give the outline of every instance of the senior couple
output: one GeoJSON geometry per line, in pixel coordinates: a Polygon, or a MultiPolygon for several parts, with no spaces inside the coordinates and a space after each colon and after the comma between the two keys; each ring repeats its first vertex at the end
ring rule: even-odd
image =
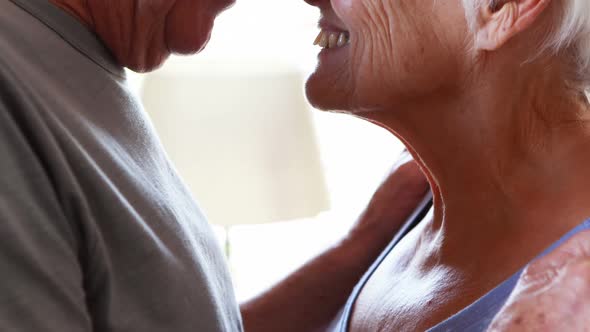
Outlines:
{"type": "Polygon", "coordinates": [[[590,331],[590,233],[583,231],[590,228],[590,106],[585,92],[590,88],[590,3],[586,0],[306,0],[320,9],[319,64],[307,83],[307,98],[318,109],[343,111],[386,128],[405,143],[413,158],[402,158],[382,184],[347,236],[264,294],[240,306],[236,304],[228,271],[207,222],[174,170],[141,107],[126,85],[124,67],[143,73],[158,68],[171,53],[194,54],[206,46],[216,16],[231,4],[230,0],[0,0],[0,184],[0,331],[339,331],[590,331]]]}

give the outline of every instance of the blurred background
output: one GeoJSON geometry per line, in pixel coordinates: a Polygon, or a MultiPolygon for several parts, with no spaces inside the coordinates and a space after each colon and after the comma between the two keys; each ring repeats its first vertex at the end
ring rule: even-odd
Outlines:
{"type": "Polygon", "coordinates": [[[318,33],[317,24],[320,12],[302,1],[238,0],[237,4],[218,18],[209,46],[198,57],[173,57],[162,69],[147,75],[129,74],[131,84],[143,101],[168,153],[216,230],[220,243],[228,255],[239,302],[255,296],[334,243],[344,235],[362,211],[374,190],[402,150],[402,144],[385,130],[353,117],[313,110],[304,99],[304,79],[313,71],[319,49],[312,44],[318,33]]]}

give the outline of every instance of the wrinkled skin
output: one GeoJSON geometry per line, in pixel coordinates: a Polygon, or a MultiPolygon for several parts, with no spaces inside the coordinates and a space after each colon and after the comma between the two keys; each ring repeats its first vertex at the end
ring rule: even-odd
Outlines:
{"type": "Polygon", "coordinates": [[[390,109],[398,107],[417,98],[429,95],[436,91],[443,91],[461,84],[459,79],[472,60],[465,54],[467,26],[461,1],[428,1],[382,0],[353,1],[347,0],[305,0],[309,3],[321,8],[325,17],[335,20],[341,21],[341,28],[350,32],[351,42],[341,53],[337,60],[325,61],[321,58],[316,72],[310,77],[307,87],[308,98],[314,106],[326,110],[346,110],[354,113],[386,107],[390,109]],[[463,24],[445,24],[445,22],[463,22],[463,24]],[[434,78],[433,72],[439,73],[434,78]]]}
{"type": "Polygon", "coordinates": [[[493,332],[540,331],[580,332],[590,331],[590,230],[574,237],[561,247],[549,255],[533,263],[527,268],[510,298],[505,306],[495,319],[488,331],[493,332]]]}
{"type": "Polygon", "coordinates": [[[94,31],[103,41],[111,51],[121,65],[138,72],[147,72],[155,69],[162,65],[171,54],[195,54],[204,48],[209,39],[215,18],[226,8],[233,4],[233,0],[120,0],[116,1],[94,0],[83,1],[79,0],[49,0],[55,4],[76,16],[94,31]]]}

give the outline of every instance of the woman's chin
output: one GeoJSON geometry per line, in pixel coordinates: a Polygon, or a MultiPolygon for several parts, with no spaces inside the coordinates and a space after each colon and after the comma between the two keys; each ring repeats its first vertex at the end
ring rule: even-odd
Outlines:
{"type": "Polygon", "coordinates": [[[326,84],[322,77],[319,77],[317,73],[311,75],[306,84],[306,95],[309,102],[314,108],[325,111],[337,111],[346,110],[347,106],[342,97],[338,96],[339,89],[332,85],[326,84]]]}
{"type": "Polygon", "coordinates": [[[348,83],[347,75],[342,75],[342,72],[337,73],[329,70],[325,67],[318,66],[316,70],[308,79],[306,85],[306,94],[311,105],[318,109],[326,111],[348,111],[351,105],[349,105],[351,88],[348,83]]]}
{"type": "Polygon", "coordinates": [[[318,56],[318,64],[315,71],[309,78],[306,85],[306,91],[309,102],[318,109],[328,111],[346,111],[349,107],[348,102],[351,89],[350,82],[350,70],[349,65],[350,47],[348,45],[343,47],[332,49],[323,48],[318,56]]]}

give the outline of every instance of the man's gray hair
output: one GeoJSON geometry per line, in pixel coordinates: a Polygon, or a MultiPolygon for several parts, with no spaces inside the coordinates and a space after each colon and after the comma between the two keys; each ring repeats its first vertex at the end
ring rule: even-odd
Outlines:
{"type": "MultiPolygon", "coordinates": [[[[590,90],[590,0],[554,0],[553,8],[557,9],[554,26],[552,26],[548,35],[541,48],[542,53],[548,51],[557,54],[562,54],[568,57],[567,60],[572,67],[574,72],[571,81],[581,89],[586,91],[590,90]]],[[[494,6],[499,0],[463,0],[468,21],[473,30],[476,26],[479,9],[485,6],[494,6]]]]}

